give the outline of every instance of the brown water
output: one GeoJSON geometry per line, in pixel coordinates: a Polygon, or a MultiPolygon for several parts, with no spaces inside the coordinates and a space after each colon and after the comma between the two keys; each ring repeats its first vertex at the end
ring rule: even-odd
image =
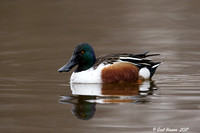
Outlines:
{"type": "Polygon", "coordinates": [[[175,132],[196,133],[200,131],[199,125],[200,121],[200,52],[200,1],[196,0],[183,0],[179,1],[173,0],[142,0],[138,1],[132,0],[109,0],[97,1],[89,0],[83,1],[79,0],[75,1],[63,0],[58,1],[52,0],[36,1],[38,0],[0,0],[0,66],[1,70],[0,75],[0,133],[54,133],[58,132],[63,133],[100,133],[104,132],[108,133],[159,132],[175,132]],[[69,80],[71,73],[58,73],[57,69],[64,65],[70,57],[74,47],[81,42],[90,42],[94,48],[97,55],[103,54],[123,52],[134,53],[140,53],[150,49],[154,53],[160,53],[163,55],[153,58],[160,61],[166,61],[158,69],[153,78],[154,82],[146,82],[141,85],[133,85],[96,86],[94,85],[84,86],[69,85],[69,80]]]}

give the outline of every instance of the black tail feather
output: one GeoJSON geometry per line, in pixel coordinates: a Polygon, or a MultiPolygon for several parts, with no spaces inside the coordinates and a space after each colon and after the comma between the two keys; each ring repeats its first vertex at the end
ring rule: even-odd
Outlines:
{"type": "Polygon", "coordinates": [[[140,54],[132,55],[132,57],[139,58],[145,58],[151,56],[157,56],[161,54],[154,54],[146,55],[151,51],[145,51],[144,53],[140,54]]]}

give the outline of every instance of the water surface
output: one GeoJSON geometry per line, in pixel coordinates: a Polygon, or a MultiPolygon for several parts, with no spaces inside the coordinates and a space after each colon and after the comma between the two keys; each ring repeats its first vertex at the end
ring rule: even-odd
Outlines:
{"type": "Polygon", "coordinates": [[[0,131],[6,133],[16,132],[19,133],[35,132],[50,133],[61,132],[74,133],[78,132],[87,133],[100,133],[104,132],[108,133],[159,132],[174,129],[174,132],[178,132],[182,129],[189,133],[195,133],[200,131],[199,125],[200,121],[199,117],[200,111],[200,65],[199,61],[200,41],[200,14],[199,1],[191,1],[185,0],[179,1],[171,0],[155,1],[151,0],[131,1],[128,0],[124,1],[119,0],[115,1],[94,1],[90,0],[82,1],[70,1],[66,0],[58,1],[51,0],[47,1],[39,1],[25,0],[11,1],[1,0],[0,5],[0,65],[1,69],[0,76],[0,94],[1,98],[0,103],[0,131]],[[152,53],[161,53],[161,56],[153,58],[158,61],[166,61],[157,70],[152,81],[145,82],[144,84],[118,85],[104,86],[100,85],[94,86],[74,86],[69,84],[69,79],[72,72],[59,74],[56,70],[64,65],[70,57],[73,50],[76,45],[82,42],[86,42],[91,43],[95,50],[96,56],[111,53],[140,53],[150,49],[152,53]]]}

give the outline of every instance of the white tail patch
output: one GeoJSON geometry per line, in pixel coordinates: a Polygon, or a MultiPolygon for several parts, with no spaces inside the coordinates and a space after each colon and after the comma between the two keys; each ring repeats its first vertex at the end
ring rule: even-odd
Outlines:
{"type": "Polygon", "coordinates": [[[148,70],[145,66],[144,68],[141,68],[139,72],[139,76],[143,77],[145,79],[149,79],[150,77],[150,73],[149,68],[148,70]]]}
{"type": "Polygon", "coordinates": [[[161,64],[157,64],[153,66],[151,67],[154,68],[155,68],[159,66],[161,64]]]}
{"type": "Polygon", "coordinates": [[[155,68],[162,64],[163,62],[160,63],[153,66],[151,67],[154,68],[155,68]]]}

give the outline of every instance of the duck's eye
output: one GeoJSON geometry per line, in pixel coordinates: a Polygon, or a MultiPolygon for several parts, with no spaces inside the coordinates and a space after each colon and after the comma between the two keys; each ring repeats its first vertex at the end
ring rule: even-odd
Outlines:
{"type": "Polygon", "coordinates": [[[82,54],[84,54],[86,52],[82,50],[81,53],[82,54]]]}

